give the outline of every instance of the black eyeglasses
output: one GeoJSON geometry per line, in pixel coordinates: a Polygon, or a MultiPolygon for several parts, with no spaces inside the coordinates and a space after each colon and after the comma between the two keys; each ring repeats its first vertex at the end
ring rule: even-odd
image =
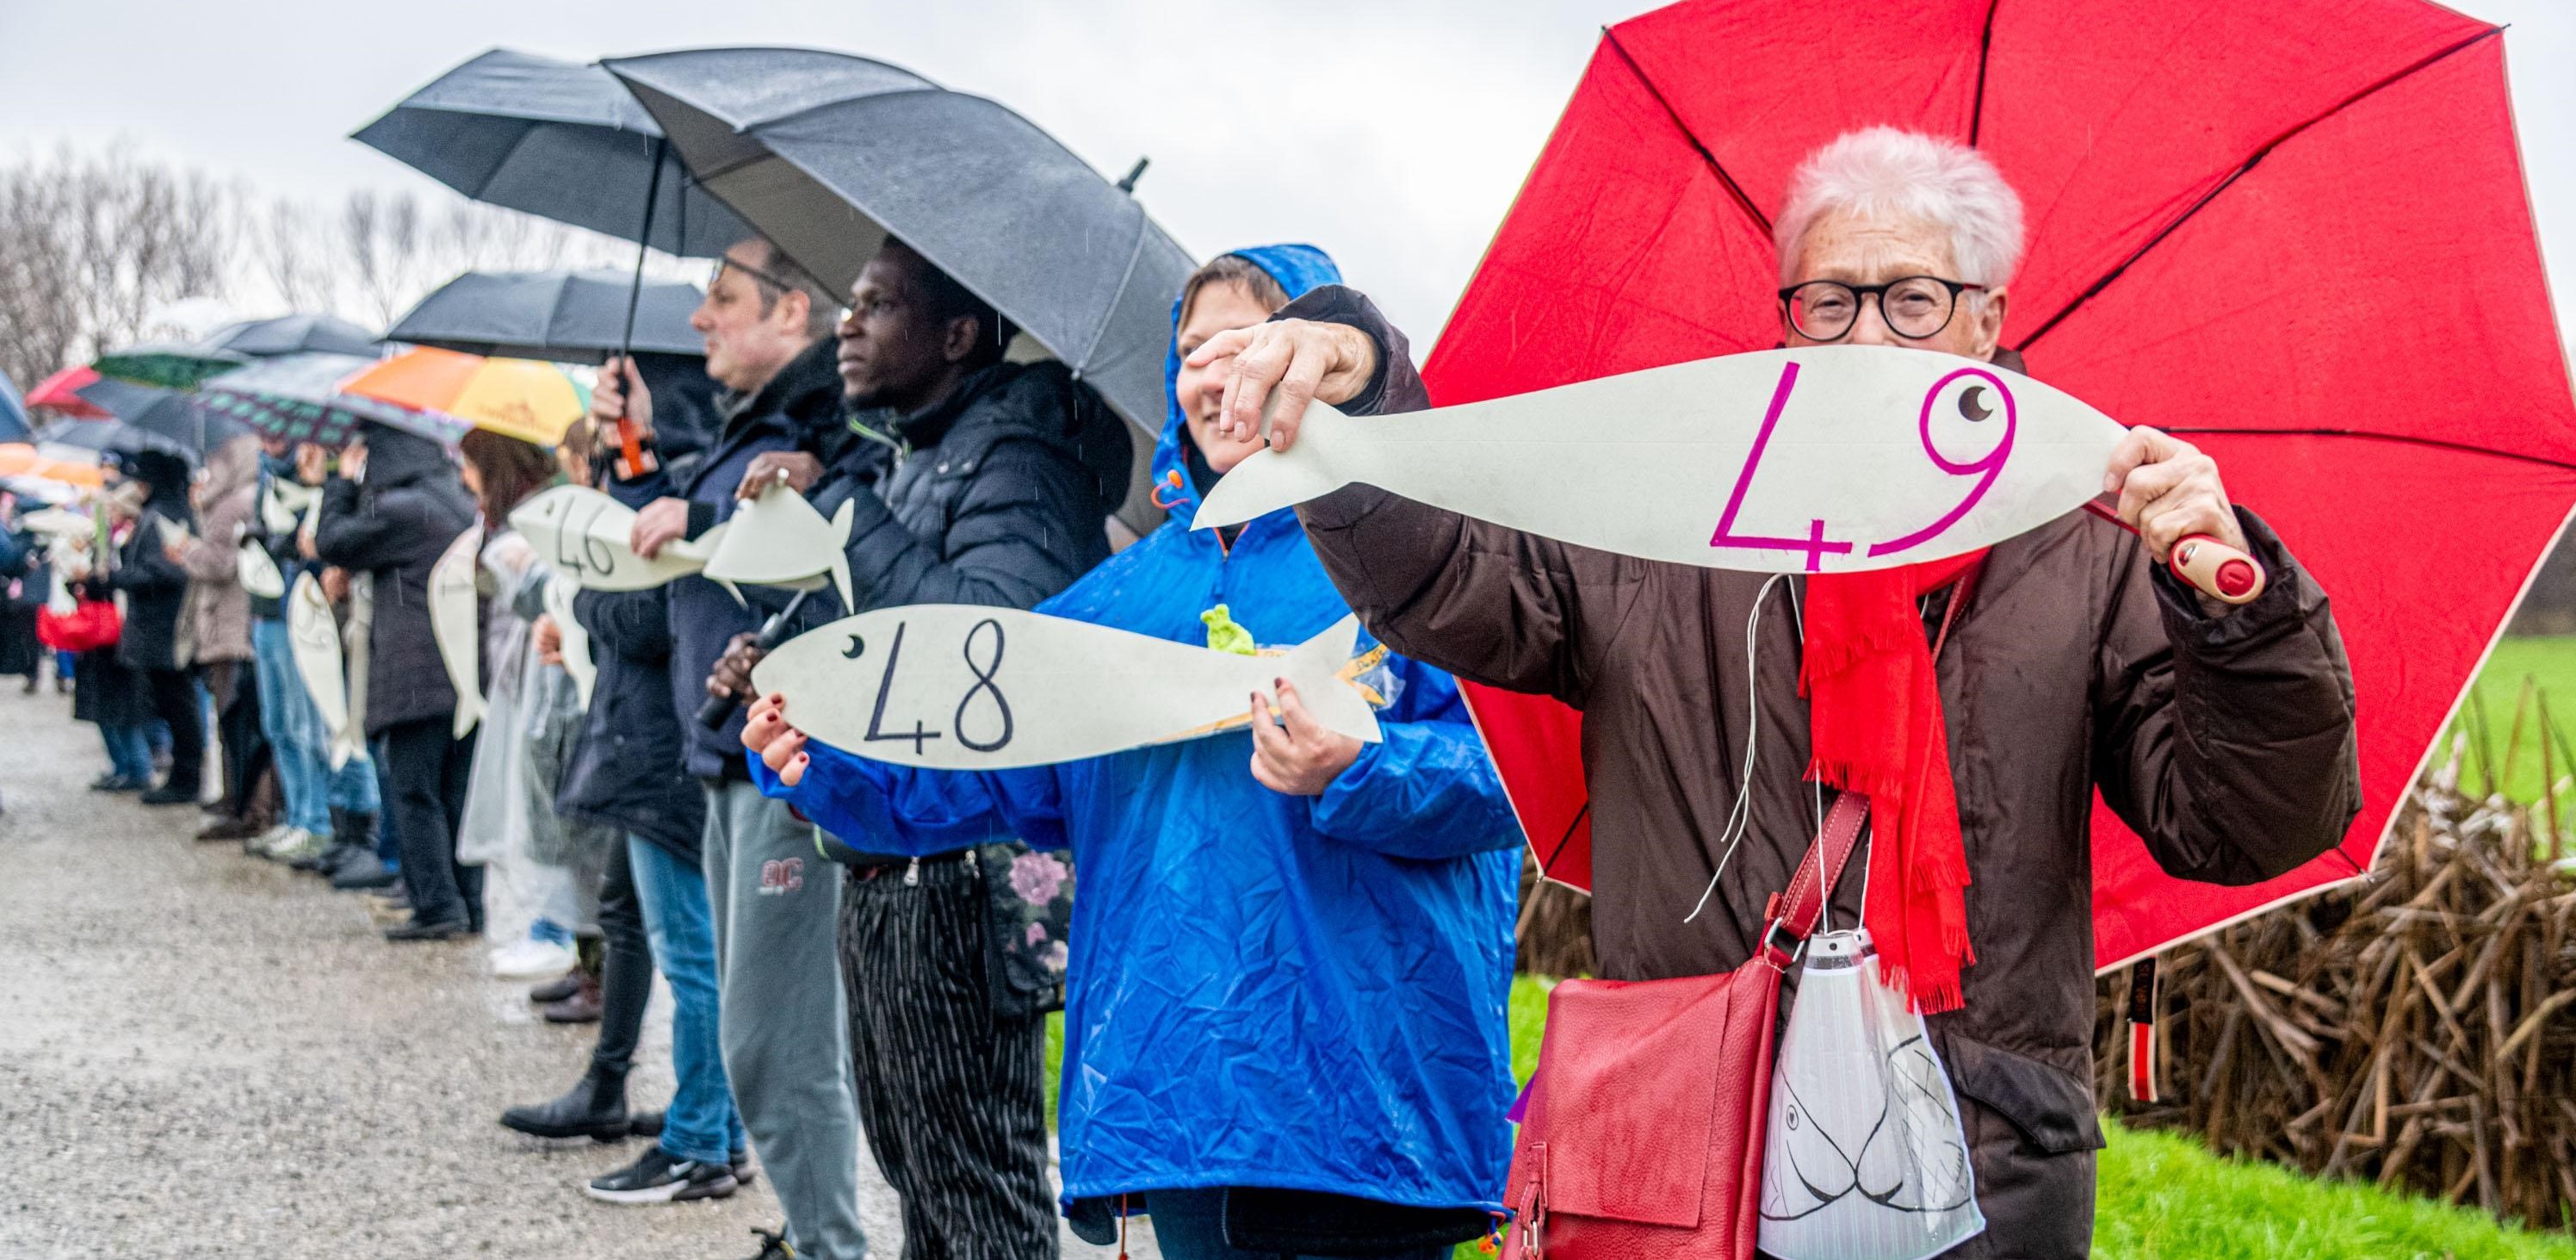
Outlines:
{"type": "Polygon", "coordinates": [[[1848,335],[1858,318],[1863,298],[1874,298],[1889,329],[1899,336],[1917,341],[1940,334],[1954,316],[1961,292],[1984,290],[1986,286],[1923,275],[1902,277],[1879,285],[1856,286],[1833,280],[1815,280],[1778,290],[1778,297],[1786,309],[1792,326],[1802,337],[1826,343],[1848,335]]]}
{"type": "Polygon", "coordinates": [[[708,281],[708,288],[712,289],[728,270],[740,272],[768,289],[782,294],[798,287],[796,283],[769,272],[726,257],[719,257],[715,262],[708,281]]]}

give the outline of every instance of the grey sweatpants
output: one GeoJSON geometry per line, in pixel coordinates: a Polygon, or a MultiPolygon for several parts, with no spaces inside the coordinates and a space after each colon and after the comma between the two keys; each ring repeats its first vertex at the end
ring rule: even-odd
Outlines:
{"type": "Polygon", "coordinates": [[[720,988],[722,1057],[739,1112],[786,1217],[790,1239],[799,1256],[820,1260],[857,1260],[868,1252],[857,1209],[858,1124],[836,937],[841,885],[838,869],[817,852],[811,828],[746,782],[710,782],[703,858],[714,925],[720,988]]]}

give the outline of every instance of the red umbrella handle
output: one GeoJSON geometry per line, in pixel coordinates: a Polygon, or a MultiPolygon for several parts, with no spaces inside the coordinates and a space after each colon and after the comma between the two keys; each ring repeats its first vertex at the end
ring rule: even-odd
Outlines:
{"type": "MultiPolygon", "coordinates": [[[[2268,575],[2260,560],[2205,533],[2186,537],[2175,546],[2166,563],[2177,578],[2225,604],[2244,605],[2259,597],[2268,585],[2268,575]]],[[[2086,501],[2084,509],[2135,535],[2139,532],[2101,499],[2086,501]]]]}
{"type": "Polygon", "coordinates": [[[616,471],[620,480],[633,480],[649,473],[658,467],[658,461],[642,447],[638,425],[621,413],[616,422],[620,451],[616,471]]]}
{"type": "Polygon", "coordinates": [[[2268,576],[2260,562],[2249,554],[2208,535],[2193,535],[2178,542],[2167,563],[2176,577],[2223,603],[2241,606],[2259,597],[2268,585],[2268,576]]]}

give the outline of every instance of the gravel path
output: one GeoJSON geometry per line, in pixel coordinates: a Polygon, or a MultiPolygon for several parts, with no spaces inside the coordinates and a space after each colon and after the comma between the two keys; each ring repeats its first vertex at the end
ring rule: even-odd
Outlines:
{"type": "MultiPolygon", "coordinates": [[[[729,1200],[655,1208],[612,1207],[583,1197],[578,1183],[631,1159],[641,1146],[540,1142],[498,1127],[502,1107],[558,1094],[584,1067],[592,1031],[544,1025],[518,985],[490,979],[478,944],[389,946],[378,938],[359,899],[221,844],[192,844],[196,810],[154,810],[84,790],[104,762],[93,728],[69,721],[67,696],[22,694],[0,689],[0,1131],[10,1169],[0,1190],[0,1258],[221,1257],[461,1260],[482,1255],[715,1260],[752,1254],[751,1226],[777,1227],[781,1218],[765,1178],[729,1200]]],[[[657,994],[631,1093],[643,1107],[669,1094],[667,997],[657,994]]],[[[863,1152],[858,1170],[864,1221],[881,1260],[901,1254],[896,1202],[863,1152]]],[[[1115,1255],[1065,1237],[1067,1257],[1115,1255]]],[[[1149,1236],[1131,1254],[1154,1255],[1149,1236]]]]}

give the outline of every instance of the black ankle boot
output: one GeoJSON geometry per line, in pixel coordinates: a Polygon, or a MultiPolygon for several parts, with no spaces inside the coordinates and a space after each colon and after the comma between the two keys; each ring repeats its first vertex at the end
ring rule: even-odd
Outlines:
{"type": "Polygon", "coordinates": [[[514,1130],[542,1138],[588,1137],[603,1143],[619,1141],[631,1135],[625,1097],[625,1075],[610,1074],[593,1067],[568,1093],[547,1103],[511,1107],[502,1114],[501,1124],[514,1130]]]}

